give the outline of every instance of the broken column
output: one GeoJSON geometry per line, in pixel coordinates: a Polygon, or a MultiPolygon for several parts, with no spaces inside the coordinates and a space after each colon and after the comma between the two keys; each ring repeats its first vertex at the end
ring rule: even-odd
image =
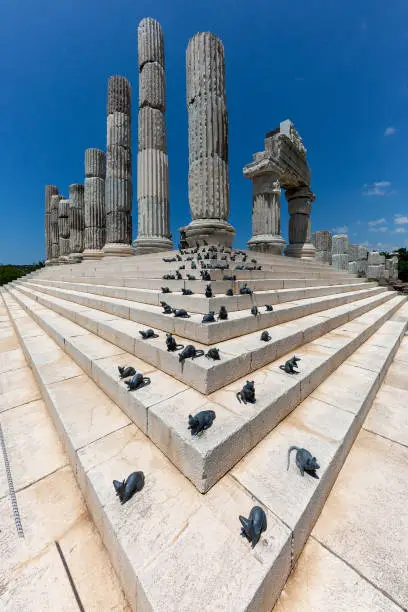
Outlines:
{"type": "Polygon", "coordinates": [[[131,146],[131,90],[129,82],[123,76],[111,76],[108,85],[107,120],[107,148],[105,194],[106,228],[106,242],[103,249],[105,255],[122,256],[132,255],[134,251],[131,245],[132,233],[132,169],[131,146]]]}
{"type": "Polygon", "coordinates": [[[332,264],[332,235],[330,231],[324,230],[320,230],[313,233],[313,244],[316,250],[315,259],[321,263],[332,264]]]}
{"type": "Polygon", "coordinates": [[[105,243],[106,234],[105,225],[105,186],[106,164],[106,157],[104,152],[95,148],[90,148],[85,151],[85,171],[84,194],[84,244],[83,259],[98,259],[104,256],[103,249],[105,243]]]}
{"type": "Polygon", "coordinates": [[[229,215],[228,138],[228,122],[225,89],[225,69],[224,48],[221,41],[211,32],[202,32],[195,35],[189,42],[186,54],[187,86],[187,99],[189,130],[189,200],[192,220],[185,229],[187,244],[192,245],[206,241],[210,244],[219,243],[230,247],[236,231],[227,220],[229,215]]]}
{"type": "Polygon", "coordinates": [[[61,198],[59,202],[59,215],[58,219],[59,241],[59,263],[69,263],[70,246],[70,242],[69,235],[70,237],[69,217],[69,199],[61,198]]]}
{"type": "Polygon", "coordinates": [[[271,167],[266,168],[263,161],[258,166],[255,153],[254,162],[244,167],[244,176],[252,180],[252,236],[248,243],[248,248],[252,250],[268,253],[281,255],[285,244],[284,238],[280,235],[281,231],[280,210],[280,200],[281,190],[279,180],[279,172],[271,167]]]}
{"type": "Polygon", "coordinates": [[[140,23],[138,29],[139,91],[138,150],[138,237],[133,243],[137,254],[149,253],[172,249],[173,245],[170,232],[168,164],[165,113],[165,91],[164,46],[163,34],[160,24],[152,18],[145,18],[140,23]]]}
{"type": "Polygon", "coordinates": [[[312,207],[312,203],[316,198],[308,186],[299,186],[286,189],[285,196],[288,203],[289,215],[290,215],[289,224],[289,243],[285,249],[285,255],[298,258],[307,259],[315,258],[315,248],[311,242],[311,220],[310,216],[312,207]]]}
{"type": "Polygon", "coordinates": [[[69,188],[70,199],[69,200],[69,215],[70,237],[70,248],[69,263],[77,263],[81,261],[83,256],[82,253],[84,249],[84,184],[72,184],[69,188]]]}
{"type": "Polygon", "coordinates": [[[59,203],[62,198],[63,197],[59,195],[55,194],[51,196],[50,209],[50,216],[51,238],[51,254],[50,265],[59,264],[59,226],[58,222],[59,214],[59,203]]]}
{"type": "Polygon", "coordinates": [[[44,221],[45,231],[45,265],[51,265],[52,254],[52,241],[51,218],[51,199],[53,195],[58,195],[58,187],[51,185],[45,185],[45,217],[44,221]]]}
{"type": "Polygon", "coordinates": [[[348,271],[348,264],[349,260],[348,249],[348,236],[343,234],[339,234],[332,237],[332,266],[338,270],[348,271]]]}
{"type": "Polygon", "coordinates": [[[371,251],[368,255],[367,278],[372,279],[378,280],[383,277],[385,277],[385,256],[376,251],[371,251]]]}

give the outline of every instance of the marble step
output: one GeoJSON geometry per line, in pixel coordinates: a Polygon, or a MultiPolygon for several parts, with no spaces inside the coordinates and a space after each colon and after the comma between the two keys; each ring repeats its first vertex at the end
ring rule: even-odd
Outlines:
{"type": "Polygon", "coordinates": [[[190,283],[194,288],[194,295],[184,296],[181,291],[180,284],[184,287],[184,283],[180,283],[176,291],[169,294],[164,294],[159,290],[129,288],[121,286],[97,285],[63,281],[35,279],[33,284],[59,288],[128,300],[159,306],[161,301],[165,301],[174,308],[185,308],[190,312],[205,314],[212,310],[218,313],[221,306],[225,305],[228,312],[249,309],[254,305],[261,307],[267,304],[275,304],[313,297],[320,297],[350,291],[356,291],[378,287],[376,282],[342,285],[326,285],[265,291],[258,291],[251,296],[238,294],[233,296],[217,295],[214,289],[214,298],[206,298],[204,294],[205,286],[195,288],[194,283],[190,283]]]}
{"type": "Polygon", "coordinates": [[[207,396],[201,394],[132,355],[82,329],[54,313],[43,309],[38,304],[11,291],[12,295],[33,318],[131,419],[202,492],[206,492],[255,445],[305,398],[336,368],[376,331],[379,327],[406,300],[398,296],[352,321],[301,346],[297,352],[302,361],[299,375],[291,376],[283,373],[278,366],[293,354],[290,353],[251,373],[257,390],[257,402],[253,406],[239,404],[236,394],[245,383],[245,377],[207,396]],[[215,410],[217,428],[203,439],[192,438],[187,429],[188,415],[204,409],[215,410]],[[118,365],[131,365],[151,379],[151,385],[130,394],[124,383],[118,380],[118,365]]]}
{"type": "MultiPolygon", "coordinates": [[[[311,341],[341,325],[390,300],[395,294],[387,292],[335,308],[277,325],[271,329],[271,342],[261,342],[259,332],[247,333],[238,338],[231,339],[217,344],[220,354],[220,360],[216,361],[203,357],[193,360],[189,359],[181,364],[177,352],[169,353],[165,343],[165,335],[159,333],[157,338],[143,340],[138,331],[144,327],[133,321],[125,321],[121,318],[57,298],[36,292],[26,287],[19,287],[21,294],[20,298],[32,299],[69,319],[71,323],[75,323],[129,352],[203,393],[208,394],[266,364],[305,343],[311,341]]],[[[175,338],[177,343],[185,346],[189,343],[189,339],[177,334],[175,338]]],[[[209,347],[195,342],[196,349],[206,351],[209,347]]]]}
{"type": "MultiPolygon", "coordinates": [[[[97,276],[78,276],[65,275],[62,271],[54,277],[49,277],[44,274],[36,277],[36,280],[52,280],[70,282],[80,284],[114,286],[155,290],[160,290],[162,286],[167,286],[172,290],[177,291],[184,287],[203,294],[208,283],[200,280],[191,281],[185,280],[180,281],[145,278],[122,277],[118,274],[109,276],[101,273],[97,276]]],[[[265,290],[298,288],[320,286],[359,284],[364,283],[364,279],[342,276],[334,278],[329,277],[315,278],[290,278],[269,278],[247,282],[247,286],[256,291],[265,290]]],[[[238,281],[234,282],[218,280],[211,282],[213,292],[225,295],[227,289],[233,288],[235,293],[247,281],[238,281]]]]}
{"type": "Polygon", "coordinates": [[[194,342],[198,342],[207,345],[217,343],[252,332],[260,332],[271,327],[309,315],[374,296],[388,293],[387,288],[377,286],[370,288],[343,292],[332,295],[301,299],[274,305],[273,312],[266,312],[264,308],[260,310],[260,314],[255,316],[250,313],[250,303],[246,310],[230,312],[227,320],[202,325],[202,314],[193,313],[187,318],[180,318],[164,314],[162,307],[119,298],[115,298],[43,285],[32,282],[22,281],[16,285],[23,291],[30,290],[90,308],[136,322],[143,327],[153,328],[160,330],[177,334],[194,342]]]}
{"type": "MultiPolygon", "coordinates": [[[[222,478],[206,495],[200,495],[163,455],[134,425],[122,420],[123,416],[85,375],[75,375],[57,365],[67,358],[59,347],[55,347],[55,380],[44,381],[44,396],[57,429],[69,453],[70,459],[88,506],[133,609],[139,612],[190,612],[200,601],[200,609],[207,612],[217,609],[238,612],[270,612],[320,512],[394,354],[405,328],[408,313],[406,306],[397,310],[397,321],[388,321],[284,420],[227,475],[222,478]],[[267,515],[268,528],[254,550],[241,536],[237,514],[247,515],[254,504],[262,505],[267,515]],[[286,472],[287,450],[292,443],[309,448],[320,461],[319,480],[300,476],[292,461],[291,469],[286,472]],[[143,469],[146,475],[145,488],[123,507],[114,496],[111,480],[124,477],[136,469],[143,469]]],[[[6,293],[5,298],[17,328],[24,325],[25,314],[6,293]]],[[[34,373],[43,367],[43,360],[26,348],[34,373]]],[[[32,328],[31,337],[38,340],[30,346],[41,346],[48,336],[41,330],[32,328]]]]}

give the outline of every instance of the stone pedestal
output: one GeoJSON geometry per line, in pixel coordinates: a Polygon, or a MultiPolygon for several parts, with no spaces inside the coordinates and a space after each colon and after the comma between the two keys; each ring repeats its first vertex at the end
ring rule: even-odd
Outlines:
{"type": "Polygon", "coordinates": [[[332,235],[330,231],[324,230],[320,230],[313,233],[312,241],[315,248],[316,249],[315,258],[318,262],[323,263],[330,265],[332,264],[332,235]]]}
{"type": "Polygon", "coordinates": [[[52,240],[51,217],[51,197],[54,195],[58,195],[58,187],[51,185],[45,185],[45,216],[44,220],[45,238],[45,265],[51,265],[55,262],[52,262],[52,240]]]}
{"type": "Polygon", "coordinates": [[[105,225],[106,221],[105,208],[105,186],[106,164],[106,157],[104,152],[98,149],[90,148],[85,151],[85,169],[84,198],[84,220],[85,226],[83,259],[99,259],[104,256],[103,248],[106,240],[106,230],[105,225]]]}
{"type": "Polygon", "coordinates": [[[84,246],[84,184],[72,184],[69,188],[70,197],[69,202],[69,208],[70,248],[69,263],[78,263],[82,261],[84,246]]]}
{"type": "Polygon", "coordinates": [[[290,217],[289,224],[289,243],[285,250],[285,255],[287,256],[305,259],[314,259],[316,250],[311,241],[311,221],[310,217],[312,206],[312,202],[316,199],[313,193],[308,186],[290,188],[286,190],[285,196],[288,202],[289,213],[290,217]]]}
{"type": "Polygon", "coordinates": [[[56,194],[51,196],[50,207],[50,218],[51,240],[51,258],[49,261],[51,265],[55,265],[59,263],[59,257],[60,253],[59,248],[59,203],[62,198],[62,196],[56,194]]]}
{"type": "Polygon", "coordinates": [[[69,199],[61,199],[59,202],[59,216],[58,220],[59,238],[59,262],[64,264],[69,263],[70,247],[70,242],[69,235],[70,237],[69,216],[69,199]]]}
{"type": "Polygon", "coordinates": [[[131,255],[135,252],[131,246],[132,230],[132,168],[131,145],[131,90],[129,82],[123,76],[111,76],[108,83],[107,123],[107,149],[105,195],[106,225],[106,243],[103,248],[104,255],[126,256],[131,255]]]}
{"type": "Polygon", "coordinates": [[[348,249],[348,239],[347,235],[341,234],[333,236],[332,241],[332,266],[337,269],[340,270],[348,271],[348,264],[349,260],[348,249]]]}
{"type": "Polygon", "coordinates": [[[165,92],[164,47],[163,34],[159,23],[150,17],[141,21],[138,28],[139,76],[139,111],[138,134],[138,237],[133,243],[136,255],[173,249],[170,232],[169,209],[168,161],[165,116],[165,92]]]}
{"type": "Polygon", "coordinates": [[[281,230],[280,213],[280,200],[281,190],[277,173],[269,172],[262,172],[258,174],[254,168],[249,176],[252,181],[252,190],[253,194],[252,207],[252,236],[248,243],[249,249],[266,253],[281,255],[285,244],[285,240],[280,234],[281,230]]]}
{"type": "Polygon", "coordinates": [[[228,122],[225,91],[225,68],[224,49],[222,43],[213,33],[202,32],[195,35],[189,42],[186,55],[187,75],[187,99],[189,126],[189,198],[192,221],[185,229],[186,239],[190,246],[206,241],[210,244],[215,243],[231,246],[236,231],[227,220],[229,215],[228,139],[228,122]]]}

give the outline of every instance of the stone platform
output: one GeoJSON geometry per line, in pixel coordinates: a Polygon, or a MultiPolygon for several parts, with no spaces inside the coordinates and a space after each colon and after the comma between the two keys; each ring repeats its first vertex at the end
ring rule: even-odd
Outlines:
{"type": "MultiPolygon", "coordinates": [[[[70,461],[82,493],[133,610],[190,611],[199,603],[202,609],[271,611],[311,532],[404,335],[408,320],[408,306],[404,297],[356,277],[318,263],[248,252],[247,258],[239,253],[226,271],[210,270],[213,298],[202,295],[208,282],[186,280],[186,274],[200,275],[187,258],[198,254],[184,253],[181,261],[165,263],[162,257],[176,257],[176,251],[121,259],[116,257],[45,269],[4,287],[1,294],[21,346],[70,461]],[[240,536],[239,514],[247,515],[255,503],[266,510],[269,527],[254,550],[240,536]],[[320,479],[302,478],[294,464],[286,472],[287,450],[293,444],[309,448],[318,458],[320,479]],[[191,344],[206,351],[214,344],[220,351],[220,362],[201,357],[181,365],[176,354],[166,352],[166,332],[173,332],[179,344],[191,344]],[[144,489],[123,506],[118,503],[111,482],[141,468],[147,475],[144,489]],[[151,379],[151,385],[130,394],[117,375],[117,365],[132,365],[151,379]],[[187,429],[188,415],[210,408],[218,415],[211,429],[195,439],[187,429]],[[255,381],[257,403],[241,405],[235,396],[247,379],[255,381]],[[223,305],[229,310],[228,321],[201,324],[202,315],[223,305]],[[191,317],[185,320],[162,314],[160,300],[189,311],[191,317]],[[301,358],[298,375],[290,376],[278,367],[295,352],[301,358]],[[262,270],[235,270],[245,260],[256,259],[262,270]],[[151,326],[160,337],[144,341],[138,332],[151,326]],[[175,273],[181,264],[181,280],[163,280],[162,275],[175,273]],[[255,291],[252,296],[238,294],[244,281],[255,291]],[[271,342],[260,342],[260,333],[267,329],[271,342]],[[195,295],[182,296],[180,288],[190,288],[195,295]],[[248,311],[257,304],[261,313],[255,317],[248,311]],[[274,312],[265,312],[264,304],[273,304],[274,312]],[[237,276],[235,281],[223,280],[224,274],[237,276]],[[165,285],[173,291],[167,295],[160,291],[165,285]],[[235,292],[231,298],[224,294],[229,287],[235,292]]],[[[223,253],[213,263],[226,263],[223,253]]]]}

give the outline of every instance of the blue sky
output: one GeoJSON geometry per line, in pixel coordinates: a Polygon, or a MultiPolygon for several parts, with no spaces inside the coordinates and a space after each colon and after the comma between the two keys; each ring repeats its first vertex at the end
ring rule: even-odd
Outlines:
{"type": "MultiPolygon", "coordinates": [[[[312,172],[312,188],[316,195],[312,216],[312,228],[348,231],[350,241],[382,247],[408,246],[408,1],[358,0],[292,0],[288,2],[228,0],[114,0],[35,0],[17,0],[2,3],[0,25],[0,171],[0,263],[28,263],[44,256],[44,184],[53,183],[67,196],[69,184],[84,181],[83,158],[86,147],[105,148],[106,120],[105,116],[107,79],[111,74],[123,74],[133,86],[134,194],[136,190],[136,155],[138,83],[137,50],[137,24],[143,16],[158,18],[164,30],[166,58],[168,147],[170,174],[171,229],[178,242],[177,228],[190,220],[187,187],[188,157],[187,114],[185,98],[185,51],[189,38],[198,31],[211,30],[223,40],[226,56],[230,154],[231,220],[237,231],[235,245],[243,248],[251,234],[251,184],[241,173],[255,151],[262,150],[265,133],[291,117],[305,143],[312,172]]],[[[282,231],[287,239],[287,203],[282,197],[282,231]]],[[[136,234],[137,203],[134,197],[134,238],[136,234]]]]}

